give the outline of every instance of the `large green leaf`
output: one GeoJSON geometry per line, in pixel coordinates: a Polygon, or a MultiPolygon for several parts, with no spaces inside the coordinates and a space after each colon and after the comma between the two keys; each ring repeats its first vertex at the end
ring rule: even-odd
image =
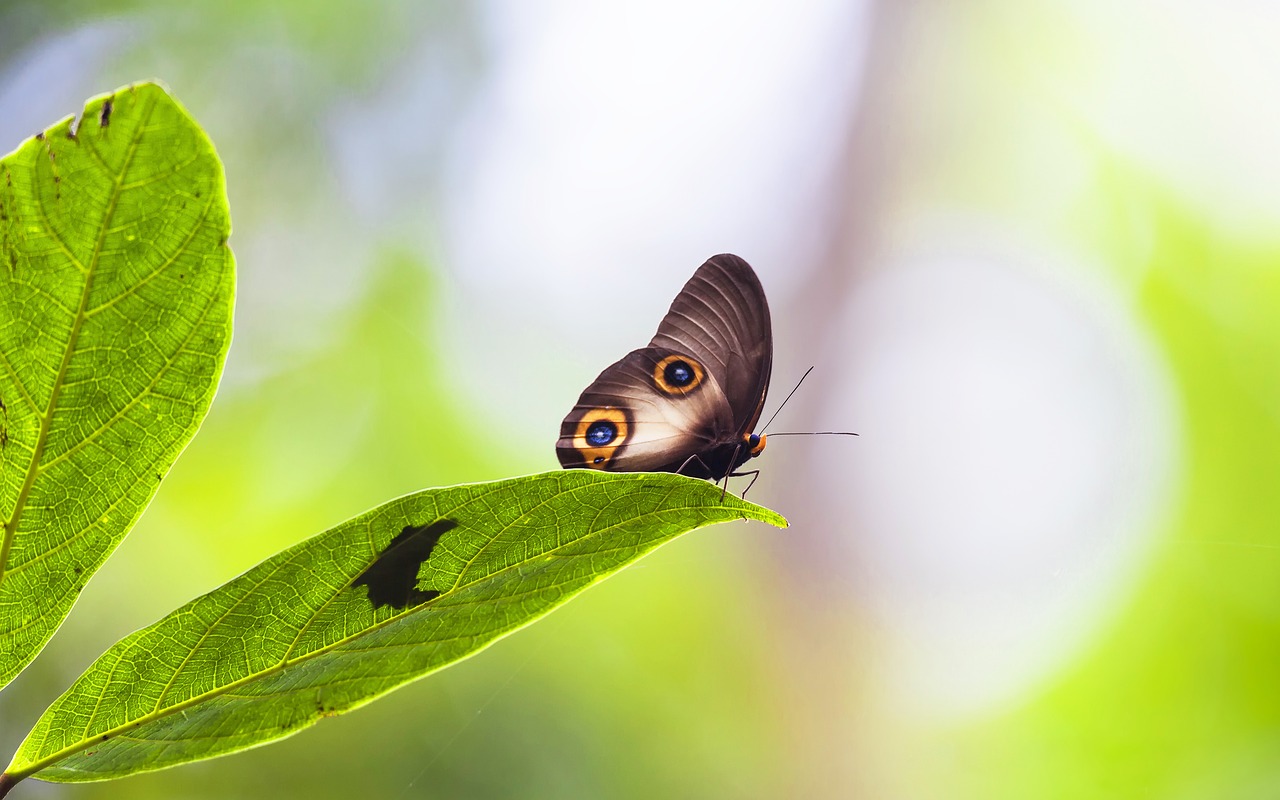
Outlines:
{"type": "Polygon", "coordinates": [[[64,619],[82,588],[139,517],[165,474],[198,427],[212,399],[230,339],[234,271],[222,167],[207,137],[160,87],[144,83],[89,101],[78,125],[69,116],[0,161],[0,523],[0,687],[7,683],[34,657],[64,619]]]}
{"type": "Polygon", "coordinates": [[[715,522],[749,518],[785,526],[778,514],[723,493],[713,484],[676,475],[614,474],[577,470],[418,492],[383,505],[285,551],[110,648],[42,716],[20,748],[0,785],[33,775],[55,781],[102,780],[227,753],[286,736],[323,718],[358,706],[405,683],[464,658],[547,613],[586,588],[683,532],[715,522]]]}

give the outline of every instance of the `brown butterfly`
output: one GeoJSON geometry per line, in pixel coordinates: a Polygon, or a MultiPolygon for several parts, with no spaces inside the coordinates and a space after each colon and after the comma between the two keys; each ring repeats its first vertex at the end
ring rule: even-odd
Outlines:
{"type": "Polygon", "coordinates": [[[666,471],[720,481],[765,449],[766,435],[753,433],[765,401],[771,373],[773,348],[770,313],[762,286],[752,268],[738,256],[723,254],[707,259],[677,295],[651,342],[608,367],[588,386],[562,424],[556,451],[564,468],[591,468],[612,471],[666,471]]]}

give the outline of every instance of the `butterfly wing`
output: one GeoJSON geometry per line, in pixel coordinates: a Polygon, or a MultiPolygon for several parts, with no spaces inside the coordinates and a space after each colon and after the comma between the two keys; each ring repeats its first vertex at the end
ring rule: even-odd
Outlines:
{"type": "Polygon", "coordinates": [[[604,370],[580,397],[578,402],[563,422],[556,448],[558,458],[563,467],[586,467],[616,471],[677,471],[693,456],[707,451],[733,426],[728,403],[713,376],[691,357],[660,348],[649,347],[634,351],[604,370]],[[684,385],[675,385],[664,376],[672,364],[689,366],[691,377],[684,385]]]}
{"type": "Polygon", "coordinates": [[[689,355],[706,366],[727,399],[732,417],[731,431],[737,436],[751,432],[759,419],[770,379],[773,349],[770,313],[763,289],[755,273],[745,260],[730,254],[721,254],[708,259],[695,273],[678,294],[649,346],[689,355]]]}
{"type": "Polygon", "coordinates": [[[772,359],[771,319],[762,287],[750,266],[738,257],[726,254],[712,257],[699,268],[677,296],[649,346],[632,352],[603,371],[581,396],[563,423],[556,453],[563,467],[585,467],[615,471],[674,471],[718,479],[759,450],[743,451],[741,438],[758,422],[769,381],[772,359]]]}

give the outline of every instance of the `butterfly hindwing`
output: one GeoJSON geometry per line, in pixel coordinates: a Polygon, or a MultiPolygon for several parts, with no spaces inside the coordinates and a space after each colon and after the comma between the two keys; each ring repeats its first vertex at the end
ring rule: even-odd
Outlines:
{"type": "Polygon", "coordinates": [[[563,422],[556,452],[563,467],[582,466],[615,471],[675,471],[692,455],[706,449],[728,433],[733,425],[727,401],[715,380],[694,358],[660,348],[649,347],[635,350],[603,371],[581,396],[577,404],[563,422]],[[679,373],[685,364],[691,377],[683,386],[666,379],[668,370],[679,373]]]}

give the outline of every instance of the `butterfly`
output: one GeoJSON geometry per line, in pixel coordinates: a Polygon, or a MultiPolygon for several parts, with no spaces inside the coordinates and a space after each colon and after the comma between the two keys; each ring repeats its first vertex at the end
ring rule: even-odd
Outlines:
{"type": "Polygon", "coordinates": [[[605,369],[584,391],[562,424],[556,447],[557,457],[564,468],[590,468],[611,471],[664,471],[720,481],[735,473],[747,461],[763,453],[767,436],[753,432],[765,403],[772,366],[773,343],[769,307],[759,280],[747,261],[728,253],[710,257],[681,289],[648,346],[633,351],[605,369]]]}

